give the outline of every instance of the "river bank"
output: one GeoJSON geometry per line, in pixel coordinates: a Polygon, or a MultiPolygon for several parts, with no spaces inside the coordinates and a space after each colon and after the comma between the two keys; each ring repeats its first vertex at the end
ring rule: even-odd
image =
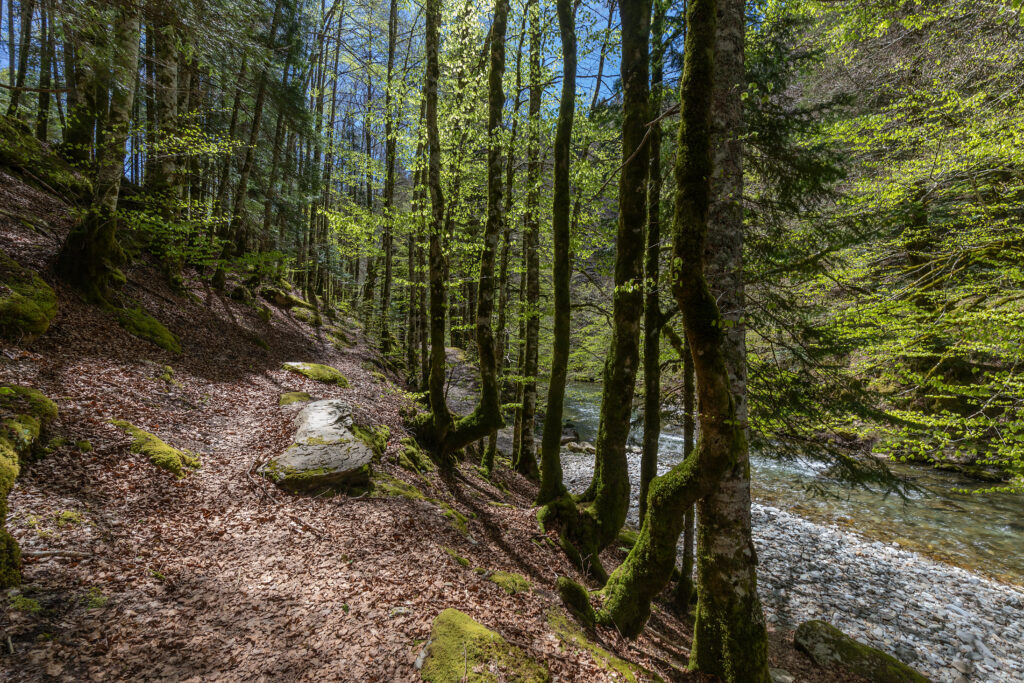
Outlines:
{"type": "MultiPolygon", "coordinates": [[[[1019,645],[1024,639],[1024,590],[939,562],[891,544],[871,540],[838,526],[815,523],[776,507],[755,503],[752,508],[754,540],[759,556],[759,589],[769,621],[791,626],[812,618],[824,619],[856,638],[893,654],[936,681],[1019,681],[1024,679],[1024,656],[1019,645]]],[[[566,486],[575,493],[582,492],[592,479],[593,456],[563,452],[562,463],[566,486]]],[[[628,522],[636,526],[639,471],[639,454],[629,454],[630,478],[634,483],[628,522]]]]}

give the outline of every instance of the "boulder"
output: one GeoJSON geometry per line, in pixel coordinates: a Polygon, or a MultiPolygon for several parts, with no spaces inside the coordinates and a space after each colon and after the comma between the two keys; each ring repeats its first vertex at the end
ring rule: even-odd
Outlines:
{"type": "Polygon", "coordinates": [[[801,624],[797,629],[794,636],[794,643],[798,649],[804,652],[817,664],[824,667],[836,665],[853,673],[879,683],[928,683],[928,679],[915,670],[886,653],[861,643],[848,636],[838,629],[824,621],[813,620],[801,624]]]}
{"type": "Polygon", "coordinates": [[[421,668],[422,680],[434,683],[447,683],[453,681],[503,681],[527,683],[543,683],[552,679],[545,666],[530,657],[520,648],[509,643],[497,633],[483,626],[461,611],[449,608],[441,612],[434,620],[429,641],[416,665],[421,668]]]}
{"type": "Polygon", "coordinates": [[[279,456],[270,460],[260,468],[260,473],[288,491],[297,492],[331,489],[341,489],[368,484],[373,450],[352,432],[352,408],[346,401],[334,399],[312,402],[297,415],[298,428],[293,443],[279,456]]]}
{"type": "Polygon", "coordinates": [[[283,364],[283,369],[299,374],[313,380],[336,385],[342,388],[347,388],[349,384],[348,380],[340,371],[333,367],[317,363],[303,362],[287,362],[283,364]]]}
{"type": "Polygon", "coordinates": [[[567,422],[562,426],[561,445],[565,446],[570,443],[578,442],[580,440],[580,436],[573,423],[567,422]]]}
{"type": "Polygon", "coordinates": [[[566,444],[566,448],[570,453],[587,454],[592,454],[596,453],[596,448],[592,443],[586,442],[571,442],[566,444]]]}

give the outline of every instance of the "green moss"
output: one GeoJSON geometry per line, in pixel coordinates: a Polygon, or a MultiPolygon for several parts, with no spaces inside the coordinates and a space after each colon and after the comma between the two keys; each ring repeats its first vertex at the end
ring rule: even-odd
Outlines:
{"type": "Polygon", "coordinates": [[[183,478],[192,470],[200,467],[200,461],[195,455],[187,451],[173,448],[151,433],[143,430],[125,421],[112,419],[110,423],[120,428],[133,438],[131,451],[147,456],[152,464],[173,474],[178,478],[183,478]]]}
{"type": "Polygon", "coordinates": [[[464,567],[469,567],[470,565],[469,560],[463,557],[450,547],[444,546],[443,550],[450,556],[460,565],[464,567]]]}
{"type": "Polygon", "coordinates": [[[9,608],[14,611],[24,612],[31,614],[37,614],[42,611],[42,607],[37,600],[19,594],[12,596],[9,600],[9,608]]]}
{"type": "Polygon", "coordinates": [[[269,323],[272,317],[272,312],[268,307],[264,306],[260,306],[257,310],[257,316],[265,323],[269,323]]]}
{"type": "Polygon", "coordinates": [[[342,388],[346,388],[350,385],[347,379],[339,370],[330,366],[315,363],[297,362],[288,362],[283,365],[283,368],[301,375],[313,380],[336,385],[342,388]]]}
{"type": "Polygon", "coordinates": [[[91,196],[91,186],[88,181],[48,147],[39,141],[23,123],[12,117],[0,116],[0,165],[18,175],[28,184],[45,191],[57,190],[75,199],[91,196]]]}
{"type": "Polygon", "coordinates": [[[75,444],[76,449],[82,453],[88,453],[93,450],[93,446],[89,440],[77,440],[75,444]]]}
{"type": "Polygon", "coordinates": [[[387,446],[387,443],[390,437],[390,429],[386,425],[366,426],[354,424],[351,429],[352,433],[361,441],[367,445],[373,453],[374,460],[378,461],[382,458],[387,446]]]}
{"type": "Polygon", "coordinates": [[[54,290],[34,272],[23,267],[0,251],[0,337],[16,343],[28,343],[45,333],[57,312],[57,299],[54,290]]]}
{"type": "MultiPolygon", "coordinates": [[[[21,579],[20,570],[20,550],[16,541],[6,530],[0,528],[0,588],[6,588],[20,584],[21,579]]],[[[7,494],[3,494],[4,499],[7,494]]]]}
{"type": "Polygon", "coordinates": [[[614,672],[622,680],[629,681],[634,683],[639,680],[643,670],[611,653],[591,641],[581,629],[570,620],[557,608],[551,608],[547,614],[547,620],[550,627],[567,646],[581,649],[589,653],[597,665],[610,672],[614,672]]]}
{"type": "Polygon", "coordinates": [[[550,680],[550,675],[544,665],[531,658],[519,648],[508,643],[497,633],[486,628],[461,611],[447,608],[434,619],[427,655],[421,673],[423,680],[432,683],[449,683],[453,681],[464,681],[471,683],[490,681],[513,681],[521,683],[543,683],[550,680]]]}
{"type": "Polygon", "coordinates": [[[261,296],[278,307],[287,309],[300,308],[314,310],[314,306],[308,302],[300,298],[293,295],[281,288],[268,286],[263,288],[260,292],[261,296]]]}
{"type": "Polygon", "coordinates": [[[818,620],[813,620],[800,624],[794,636],[794,642],[797,648],[809,655],[814,662],[820,666],[826,667],[837,665],[869,680],[881,683],[927,683],[927,679],[915,670],[886,653],[856,641],[828,623],[818,620]]]}
{"type": "Polygon", "coordinates": [[[103,608],[108,604],[110,599],[108,596],[104,595],[101,589],[97,587],[91,587],[85,599],[85,605],[86,609],[90,610],[103,608]]]}
{"type": "Polygon", "coordinates": [[[372,497],[400,497],[412,500],[428,500],[426,496],[416,487],[404,481],[383,473],[378,473],[374,475],[372,497]]]}
{"type": "Polygon", "coordinates": [[[588,592],[583,586],[565,576],[559,576],[556,582],[556,588],[564,605],[576,619],[588,629],[594,626],[596,619],[596,615],[590,601],[588,592]]]}
{"type": "Polygon", "coordinates": [[[65,510],[58,512],[55,516],[58,527],[77,526],[84,523],[84,518],[80,512],[72,510],[65,510]]]}
{"type": "Polygon", "coordinates": [[[499,570],[494,570],[487,578],[502,588],[510,595],[529,590],[531,583],[521,574],[499,570]]]}
{"type": "Polygon", "coordinates": [[[133,309],[118,309],[117,316],[119,324],[132,335],[151,342],[164,349],[176,353],[181,353],[181,347],[179,339],[162,324],[141,308],[133,309]]]}
{"type": "Polygon", "coordinates": [[[454,528],[464,535],[468,535],[468,518],[457,510],[446,503],[439,501],[434,501],[441,507],[443,516],[450,520],[454,528]]]}
{"type": "Polygon", "coordinates": [[[322,326],[322,321],[318,311],[306,308],[295,308],[292,312],[295,318],[314,327],[318,327],[322,326]]]}
{"type": "Polygon", "coordinates": [[[294,403],[310,401],[311,397],[309,393],[297,391],[295,392],[286,392],[281,394],[279,398],[279,405],[282,406],[290,405],[294,403]]]}
{"type": "Polygon", "coordinates": [[[624,528],[620,530],[617,539],[623,550],[627,551],[627,552],[635,546],[639,537],[639,532],[629,529],[624,528]]]}
{"type": "Polygon", "coordinates": [[[417,473],[430,472],[436,470],[435,466],[427,454],[422,451],[414,438],[406,437],[401,440],[402,449],[398,457],[398,464],[405,469],[417,473]]]}

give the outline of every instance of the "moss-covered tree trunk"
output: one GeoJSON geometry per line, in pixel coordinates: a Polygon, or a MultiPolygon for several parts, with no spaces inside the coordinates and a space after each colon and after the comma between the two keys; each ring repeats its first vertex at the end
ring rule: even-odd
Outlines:
{"type": "MultiPolygon", "coordinates": [[[[499,271],[499,281],[500,293],[498,307],[497,333],[495,354],[496,364],[495,370],[499,377],[502,373],[508,337],[507,330],[507,312],[511,289],[508,272],[511,257],[512,225],[508,218],[512,212],[515,171],[515,144],[518,127],[518,113],[522,103],[521,92],[521,68],[522,46],[526,32],[520,29],[520,39],[516,54],[515,99],[511,115],[512,122],[505,163],[504,215],[501,253],[499,271]]],[[[488,438],[488,442],[482,458],[481,466],[487,477],[491,474],[497,449],[497,429],[493,429],[488,438]]],[[[501,398],[501,389],[499,385],[499,401],[501,398]]],[[[525,28],[525,15],[522,23],[525,28]]]]}
{"type": "MultiPolygon", "coordinates": [[[[765,622],[757,591],[756,556],[751,536],[749,458],[744,437],[716,487],[698,503],[697,551],[698,609],[691,666],[729,681],[768,681],[765,622]]],[[[706,273],[712,294],[719,303],[724,329],[723,347],[735,409],[736,429],[747,435],[745,312],[742,253],[744,232],[743,199],[743,106],[741,98],[745,82],[744,51],[744,0],[718,0],[712,138],[714,158],[708,226],[706,273]]]]}
{"type": "MultiPolygon", "coordinates": [[[[18,61],[16,74],[10,74],[14,82],[14,87],[10,93],[10,98],[7,112],[7,116],[16,116],[19,108],[21,93],[24,87],[29,62],[28,58],[31,47],[31,30],[34,11],[34,0],[22,0],[19,20],[20,34],[18,49],[18,61]]],[[[13,32],[13,22],[9,16],[8,22],[9,30],[13,32]]]]}
{"type": "Polygon", "coordinates": [[[155,73],[154,107],[155,117],[154,143],[149,152],[154,158],[148,169],[145,188],[159,203],[161,216],[172,221],[176,216],[178,181],[177,156],[173,147],[178,117],[178,53],[176,21],[172,4],[163,0],[154,6],[147,36],[153,38],[153,65],[155,73]]]}
{"type": "Polygon", "coordinates": [[[40,92],[38,94],[36,118],[36,137],[43,142],[48,142],[51,77],[51,58],[53,50],[52,4],[46,0],[40,4],[40,50],[39,83],[40,92]]]}
{"type": "Polygon", "coordinates": [[[575,108],[577,55],[574,14],[572,0],[558,0],[556,7],[562,47],[563,65],[562,88],[554,147],[554,167],[552,215],[554,258],[553,259],[554,335],[545,424],[541,449],[541,483],[536,503],[542,505],[567,495],[563,484],[560,457],[563,408],[570,344],[570,188],[569,181],[571,141],[575,108]]]}
{"type": "Polygon", "coordinates": [[[509,0],[496,0],[490,54],[488,122],[488,213],[481,255],[475,326],[481,376],[481,397],[473,413],[454,422],[445,403],[444,390],[444,336],[445,292],[444,261],[441,241],[444,210],[440,184],[440,149],[437,125],[437,80],[439,72],[437,35],[440,18],[439,0],[428,0],[426,48],[427,56],[427,120],[429,152],[428,178],[433,204],[430,265],[431,305],[431,367],[429,392],[432,412],[429,423],[421,422],[419,435],[441,463],[448,463],[450,454],[486,436],[491,430],[503,426],[499,404],[492,324],[495,252],[502,225],[502,170],[500,133],[504,95],[502,84],[505,60],[504,49],[509,0]]]}
{"type": "MultiPolygon", "coordinates": [[[[674,595],[675,607],[680,614],[688,614],[694,587],[693,582],[695,527],[695,506],[690,505],[685,511],[684,517],[682,541],[683,545],[681,573],[674,595]]],[[[694,416],[695,406],[695,396],[693,359],[687,344],[681,351],[684,359],[683,378],[683,440],[684,458],[688,457],[694,452],[695,424],[694,416]]]]}
{"type": "MultiPolygon", "coordinates": [[[[644,283],[645,300],[644,311],[644,416],[639,491],[639,520],[642,525],[646,512],[646,498],[651,480],[656,476],[661,423],[660,418],[660,329],[663,323],[659,300],[659,279],[661,239],[660,231],[661,169],[661,124],[657,122],[650,125],[650,163],[647,191],[647,226],[645,246],[644,283]]],[[[655,118],[659,116],[663,99],[662,90],[664,49],[663,34],[667,0],[655,0],[651,25],[651,71],[650,115],[655,118]]]]}
{"type": "MultiPolygon", "coordinates": [[[[140,5],[136,2],[125,2],[119,6],[110,40],[114,56],[109,80],[112,90],[109,100],[109,111],[105,119],[107,129],[98,144],[91,205],[69,234],[58,256],[57,270],[63,279],[81,291],[88,300],[109,304],[113,288],[124,283],[124,276],[118,268],[126,260],[116,238],[118,223],[116,212],[123,169],[124,153],[134,99],[136,74],[138,63],[140,28],[140,5]]],[[[81,84],[88,88],[96,88],[96,82],[81,84]]],[[[96,50],[104,48],[96,44],[96,50]]]]}
{"type": "Polygon", "coordinates": [[[649,53],[648,44],[652,0],[625,0],[620,2],[622,43],[621,76],[623,87],[622,167],[619,184],[619,209],[614,280],[612,341],[604,370],[601,412],[596,447],[595,473],[591,486],[593,502],[583,510],[572,537],[576,549],[598,579],[604,577],[597,554],[616,538],[628,511],[630,487],[626,451],[639,358],[640,323],[643,311],[643,264],[646,215],[646,186],[650,148],[644,139],[649,110],[649,53]]]}
{"type": "MultiPolygon", "coordinates": [[[[532,0],[528,4],[530,45],[529,62],[529,113],[526,214],[524,222],[524,243],[526,266],[525,344],[523,373],[524,377],[521,425],[521,440],[513,461],[515,470],[531,478],[538,478],[535,442],[539,332],[540,321],[539,314],[539,215],[541,151],[540,146],[540,112],[543,89],[541,82],[541,24],[539,2],[532,0]]],[[[551,429],[549,419],[544,424],[551,429]]]]}
{"type": "Polygon", "coordinates": [[[381,318],[381,345],[384,355],[389,352],[391,343],[388,319],[391,300],[393,260],[394,200],[396,156],[396,142],[394,130],[393,93],[394,85],[393,78],[397,33],[398,7],[397,0],[390,0],[387,75],[385,98],[385,162],[386,172],[384,192],[384,233],[383,237],[384,261],[384,279],[382,285],[381,318]]]}

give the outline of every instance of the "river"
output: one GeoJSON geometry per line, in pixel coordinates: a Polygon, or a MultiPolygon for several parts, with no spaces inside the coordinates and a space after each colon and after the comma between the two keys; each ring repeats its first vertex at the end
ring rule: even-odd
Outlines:
{"type": "MultiPolygon", "coordinates": [[[[756,453],[752,455],[752,494],[756,500],[817,522],[834,523],[876,540],[899,544],[945,562],[970,569],[1004,581],[1024,585],[1024,496],[1005,494],[972,494],[959,491],[980,487],[979,482],[951,473],[896,463],[889,464],[895,475],[915,486],[903,497],[874,488],[851,487],[828,477],[828,464],[806,461],[780,460],[756,453]]],[[[569,383],[567,389],[564,419],[574,424],[583,442],[596,440],[602,391],[597,383],[569,383]]],[[[659,474],[679,462],[682,456],[682,431],[677,425],[663,425],[659,451],[659,474]]],[[[639,427],[631,435],[631,443],[640,445],[639,427]]]]}

